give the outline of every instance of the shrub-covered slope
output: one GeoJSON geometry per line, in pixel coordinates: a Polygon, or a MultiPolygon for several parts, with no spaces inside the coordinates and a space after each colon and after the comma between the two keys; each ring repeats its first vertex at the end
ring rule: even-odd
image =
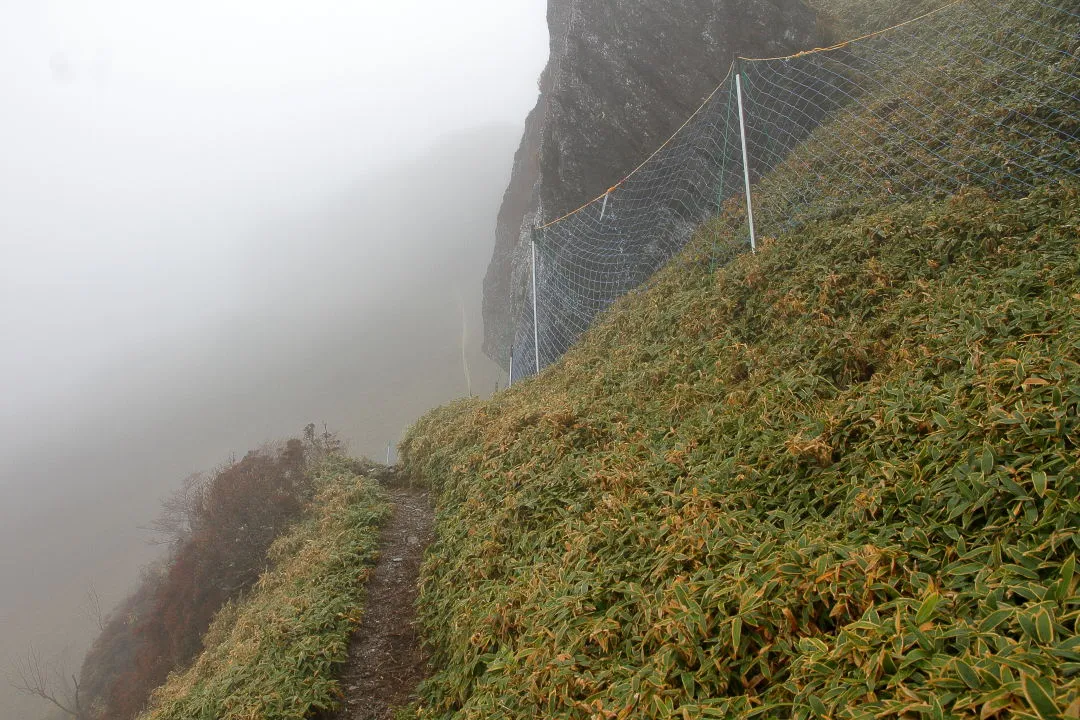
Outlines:
{"type": "Polygon", "coordinates": [[[142,716],[145,720],[231,720],[305,718],[314,710],[331,707],[339,696],[335,674],[347,657],[348,641],[362,614],[364,584],[377,547],[378,527],[390,509],[377,482],[357,474],[357,464],[339,457],[329,457],[314,473],[315,496],[303,521],[273,542],[269,555],[273,568],[263,575],[248,596],[221,609],[203,640],[204,650],[189,670],[171,675],[167,683],[153,693],[152,709],[142,716]]]}
{"type": "Polygon", "coordinates": [[[416,714],[422,718],[899,717],[1075,717],[1080,707],[1080,612],[1075,565],[1080,546],[1080,190],[1075,183],[1047,185],[1025,198],[996,200],[974,191],[944,200],[854,209],[770,242],[756,255],[738,254],[716,272],[709,269],[709,232],[641,292],[626,297],[557,365],[489,401],[465,400],[429,414],[410,431],[401,450],[410,470],[431,480],[439,494],[438,537],[425,568],[421,606],[438,673],[427,684],[416,714]]]}
{"type": "Polygon", "coordinates": [[[189,666],[202,649],[202,638],[216,614],[226,603],[248,592],[267,568],[267,552],[273,541],[299,519],[313,492],[310,472],[337,444],[331,436],[315,438],[313,424],[309,436],[263,446],[210,472],[191,475],[176,492],[163,502],[161,515],[151,525],[170,552],[144,572],[136,591],[113,611],[83,662],[79,694],[87,716],[99,720],[133,720],[146,705],[152,691],[164,682],[170,672],[189,666]]]}

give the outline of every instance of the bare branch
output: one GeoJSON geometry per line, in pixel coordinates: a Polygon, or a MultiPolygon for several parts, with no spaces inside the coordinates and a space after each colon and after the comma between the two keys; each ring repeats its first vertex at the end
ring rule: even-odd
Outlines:
{"type": "Polygon", "coordinates": [[[90,620],[94,622],[99,631],[104,631],[105,627],[105,618],[100,597],[93,583],[89,583],[84,602],[84,611],[90,620]]]}
{"type": "Polygon", "coordinates": [[[84,720],[79,706],[78,683],[73,676],[75,691],[74,702],[68,699],[61,700],[57,692],[57,685],[63,684],[53,663],[41,659],[33,645],[31,644],[24,659],[15,663],[15,678],[10,684],[20,694],[41,699],[50,703],[77,720],[84,720]]]}
{"type": "Polygon", "coordinates": [[[211,474],[201,473],[194,473],[185,478],[180,488],[163,500],[161,513],[149,524],[138,528],[149,531],[155,535],[148,542],[153,545],[175,545],[189,538],[194,531],[197,523],[201,504],[204,501],[210,478],[218,472],[214,470],[211,474]]]}

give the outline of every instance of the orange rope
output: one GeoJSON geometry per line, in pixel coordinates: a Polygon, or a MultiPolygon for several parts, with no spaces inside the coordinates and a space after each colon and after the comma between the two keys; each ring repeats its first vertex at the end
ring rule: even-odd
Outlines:
{"type": "Polygon", "coordinates": [[[621,180],[610,188],[603,194],[587,202],[578,208],[562,216],[539,227],[542,230],[558,223],[580,212],[596,202],[600,201],[623,185],[675,139],[705,107],[730,78],[734,68],[733,62],[725,78],[705,99],[701,104],[673,134],[659,147],[621,180]]]}
{"type": "MultiPolygon", "coordinates": [[[[725,78],[705,99],[701,104],[673,134],[641,163],[623,178],[604,193],[552,221],[539,226],[538,229],[542,230],[566,220],[605,198],[623,185],[653,159],[658,154],[674,141],[677,137],[705,107],[729,80],[734,70],[735,62],[733,62],[725,78]]],[[[884,29],[838,43],[831,46],[799,52],[791,55],[767,58],[746,58],[738,55],[739,60],[750,62],[760,62],[793,59],[818,53],[834,51],[854,43],[874,37],[923,20],[968,0],[953,0],[945,5],[916,17],[884,29]]]]}
{"type": "Polygon", "coordinates": [[[875,37],[923,20],[952,7],[967,0],[954,0],[945,5],[916,17],[884,29],[873,32],[826,47],[818,48],[799,52],[791,55],[765,58],[746,58],[739,55],[739,59],[751,62],[760,62],[793,59],[823,52],[833,51],[847,46],[853,43],[875,37]]]}

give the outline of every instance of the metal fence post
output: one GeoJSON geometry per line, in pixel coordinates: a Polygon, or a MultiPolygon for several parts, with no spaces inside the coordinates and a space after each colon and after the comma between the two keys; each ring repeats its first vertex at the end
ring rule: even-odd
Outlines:
{"type": "Polygon", "coordinates": [[[513,348],[511,345],[510,352],[509,366],[508,389],[513,386],[513,376],[514,354],[513,348]]]}
{"type": "Polygon", "coordinates": [[[537,289],[537,237],[539,233],[539,229],[534,229],[532,235],[532,294],[534,337],[534,344],[535,366],[536,373],[540,374],[540,369],[538,333],[537,289]]]}
{"type": "Polygon", "coordinates": [[[743,162],[746,199],[752,252],[756,252],[756,238],[751,193],[751,186],[749,164],[749,158],[747,148],[747,139],[745,127],[744,109],[741,78],[742,72],[742,62],[737,62],[735,79],[736,83],[743,162]]]}

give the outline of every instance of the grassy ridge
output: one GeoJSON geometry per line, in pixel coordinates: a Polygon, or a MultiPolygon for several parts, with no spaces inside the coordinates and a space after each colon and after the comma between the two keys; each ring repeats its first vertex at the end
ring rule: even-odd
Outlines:
{"type": "Polygon", "coordinates": [[[204,639],[205,650],[189,670],[174,675],[152,695],[152,709],[142,716],[145,720],[237,720],[305,718],[314,710],[331,707],[340,695],[334,673],[347,658],[348,638],[359,622],[363,607],[363,586],[377,548],[378,527],[390,509],[377,482],[357,474],[353,462],[337,457],[326,460],[315,472],[316,495],[304,521],[275,541],[269,553],[275,568],[262,576],[252,593],[240,602],[228,605],[218,614],[204,639]]]}
{"type": "Polygon", "coordinates": [[[415,713],[421,718],[908,717],[1074,717],[1080,704],[1077,578],[1080,453],[1080,198],[1076,184],[1047,186],[1025,199],[997,200],[972,192],[941,201],[862,208],[774,240],[756,256],[738,255],[715,273],[709,271],[708,232],[645,291],[622,299],[560,364],[490,401],[464,401],[431,413],[412,429],[402,448],[410,469],[432,480],[440,495],[437,540],[425,568],[420,607],[439,667],[415,713]]]}

